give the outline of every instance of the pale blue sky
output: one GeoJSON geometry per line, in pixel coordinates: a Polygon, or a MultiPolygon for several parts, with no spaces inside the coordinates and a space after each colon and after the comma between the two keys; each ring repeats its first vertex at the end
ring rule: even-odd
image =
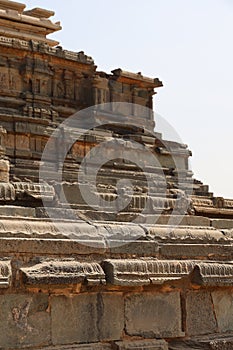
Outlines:
{"type": "Polygon", "coordinates": [[[118,67],[134,72],[141,71],[144,75],[160,78],[164,84],[155,97],[155,110],[175,127],[184,142],[188,144],[193,153],[191,162],[195,177],[210,185],[210,189],[217,195],[233,198],[233,165],[232,160],[233,98],[233,0],[127,0],[91,0],[87,1],[73,0],[62,1],[52,0],[26,0],[27,7],[41,7],[52,9],[56,12],[55,20],[60,20],[64,30],[52,36],[59,40],[63,48],[75,51],[83,51],[94,58],[99,70],[110,71],[118,67]]]}

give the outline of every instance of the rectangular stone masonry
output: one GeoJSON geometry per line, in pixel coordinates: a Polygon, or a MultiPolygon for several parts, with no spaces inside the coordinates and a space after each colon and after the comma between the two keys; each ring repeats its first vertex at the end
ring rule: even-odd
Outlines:
{"type": "Polygon", "coordinates": [[[215,315],[217,320],[218,328],[219,332],[232,332],[233,330],[233,292],[230,290],[216,290],[211,293],[214,307],[215,315]]]}
{"type": "Polygon", "coordinates": [[[125,314],[126,334],[133,336],[141,336],[147,338],[153,338],[157,337],[161,338],[172,337],[178,337],[183,336],[181,325],[181,309],[180,294],[179,292],[165,293],[146,293],[148,292],[140,294],[131,294],[126,297],[125,302],[125,314]]]}
{"type": "Polygon", "coordinates": [[[50,316],[48,308],[49,304],[47,295],[43,294],[12,294],[8,295],[0,295],[0,330],[1,328],[0,337],[0,348],[8,349],[9,348],[21,348],[31,346],[40,347],[49,345],[51,341],[50,316]]]}
{"type": "Polygon", "coordinates": [[[166,341],[164,340],[140,340],[136,341],[132,340],[133,341],[129,341],[117,342],[116,345],[116,350],[168,350],[168,345],[166,341]]]}
{"type": "Polygon", "coordinates": [[[21,268],[22,273],[24,282],[29,285],[48,284],[50,285],[55,284],[67,284],[86,283],[90,285],[106,284],[105,275],[101,267],[98,263],[94,263],[80,262],[72,260],[56,260],[52,261],[47,261],[25,268],[21,268]]]}
{"type": "Polygon", "coordinates": [[[201,335],[205,334],[214,333],[217,331],[217,325],[214,313],[213,303],[212,301],[211,294],[207,291],[189,291],[186,296],[186,334],[190,336],[197,335],[201,335]]]}
{"type": "Polygon", "coordinates": [[[124,310],[122,293],[89,293],[69,297],[63,296],[52,296],[51,301],[52,329],[52,341],[53,345],[79,343],[86,343],[102,341],[120,340],[122,336],[124,327],[124,310]]]}

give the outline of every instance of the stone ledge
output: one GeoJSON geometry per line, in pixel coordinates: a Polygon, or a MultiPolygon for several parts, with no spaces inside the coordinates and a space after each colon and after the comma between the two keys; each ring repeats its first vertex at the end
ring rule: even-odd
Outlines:
{"type": "Polygon", "coordinates": [[[184,277],[189,277],[191,282],[199,285],[212,286],[233,286],[233,264],[229,263],[225,263],[207,262],[191,260],[171,260],[127,259],[110,259],[102,262],[103,269],[106,275],[106,281],[111,284],[121,286],[141,286],[151,284],[162,284],[165,282],[179,280],[184,277]]]}
{"type": "Polygon", "coordinates": [[[212,262],[208,263],[203,263],[199,262],[199,263],[195,265],[192,276],[191,281],[195,283],[200,285],[211,286],[232,286],[233,284],[233,264],[227,263],[216,263],[212,262]]]}
{"type": "Polygon", "coordinates": [[[162,284],[167,281],[178,280],[185,276],[189,275],[189,274],[195,266],[195,262],[189,261],[179,261],[157,260],[127,259],[123,260],[115,259],[110,260],[105,260],[102,265],[106,275],[106,279],[108,283],[115,285],[126,286],[132,286],[154,284],[162,284]]]}

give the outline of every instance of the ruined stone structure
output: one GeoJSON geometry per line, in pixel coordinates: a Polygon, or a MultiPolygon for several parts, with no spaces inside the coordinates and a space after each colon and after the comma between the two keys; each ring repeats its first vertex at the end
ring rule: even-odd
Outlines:
{"type": "Polygon", "coordinates": [[[109,74],[98,71],[93,60],[82,52],[76,53],[63,50],[56,41],[46,38],[48,34],[61,29],[60,24],[50,21],[53,12],[38,8],[26,11],[23,4],[5,0],[0,0],[0,331],[0,348],[5,349],[124,350],[233,349],[233,266],[232,262],[233,228],[233,200],[215,197],[200,181],[194,180],[187,163],[191,154],[186,145],[164,139],[154,129],[155,124],[152,110],[152,98],[156,90],[162,86],[161,81],[118,69],[109,74]],[[90,150],[109,139],[121,142],[127,140],[126,150],[130,152],[134,149],[133,140],[144,147],[136,155],[145,162],[143,172],[135,163],[119,158],[107,163],[99,171],[97,185],[93,190],[109,205],[108,209],[94,208],[83,200],[79,187],[86,184],[77,182],[77,174],[82,160],[90,150]],[[95,122],[96,127],[73,143],[62,165],[59,155],[67,140],[62,134],[54,141],[50,154],[56,162],[47,169],[48,181],[40,182],[39,171],[43,152],[48,141],[61,123],[75,113],[95,105],[86,120],[86,126],[95,122]],[[131,199],[126,207],[116,213],[111,204],[118,196],[117,181],[124,178],[130,179],[133,186],[133,193],[125,192],[131,199]],[[144,149],[155,155],[161,165],[160,169],[151,166],[144,149]],[[54,172],[63,174],[61,183],[51,180],[54,172]],[[48,217],[46,205],[56,214],[54,220],[48,217]],[[117,102],[124,102],[124,108],[117,111],[113,108],[122,106],[117,102]],[[147,181],[148,177],[152,184],[149,194],[147,181]],[[162,191],[164,179],[166,187],[162,191]],[[71,213],[76,213],[75,221],[71,213]],[[111,110],[106,107],[110,102],[111,110]],[[64,200],[63,192],[69,205],[64,200]]]}

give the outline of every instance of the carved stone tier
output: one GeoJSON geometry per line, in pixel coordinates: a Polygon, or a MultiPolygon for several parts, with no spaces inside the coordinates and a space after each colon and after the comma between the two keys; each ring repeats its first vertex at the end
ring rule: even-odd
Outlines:
{"type": "Polygon", "coordinates": [[[0,36],[24,40],[32,40],[45,43],[51,46],[55,46],[59,42],[46,38],[46,35],[52,33],[61,29],[60,22],[52,23],[48,18],[54,15],[54,12],[45,10],[38,8],[28,11],[23,11],[25,7],[24,5],[16,2],[5,0],[0,0],[0,36]]]}

